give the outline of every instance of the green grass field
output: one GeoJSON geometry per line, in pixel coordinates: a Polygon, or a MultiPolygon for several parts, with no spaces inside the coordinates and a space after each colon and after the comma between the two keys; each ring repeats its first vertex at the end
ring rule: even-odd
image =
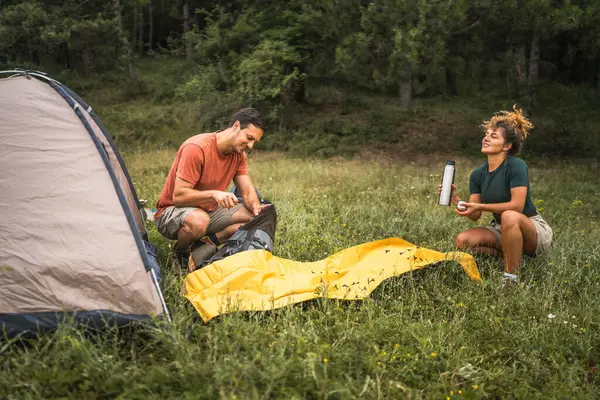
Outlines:
{"type": "MultiPolygon", "coordinates": [[[[597,185],[597,169],[565,162],[551,167],[530,165],[532,193],[536,205],[554,229],[555,244],[546,256],[527,260],[521,274],[522,283],[514,287],[501,286],[501,260],[476,258],[485,281],[481,284],[469,281],[458,264],[446,263],[387,280],[365,301],[338,301],[321,299],[267,312],[247,312],[224,315],[204,324],[180,293],[183,277],[172,272],[168,242],[149,225],[151,239],[159,247],[164,277],[163,288],[174,322],[158,321],[95,335],[65,325],[55,333],[21,343],[0,341],[0,398],[17,399],[62,398],[93,399],[306,398],[311,399],[382,398],[483,399],[500,398],[570,398],[593,399],[600,397],[600,268],[600,190],[597,185]]],[[[353,245],[389,237],[401,237],[413,243],[441,251],[454,250],[454,236],[474,224],[436,204],[436,188],[446,159],[433,159],[409,162],[370,155],[348,159],[301,159],[278,153],[254,152],[250,157],[250,173],[263,196],[278,205],[279,221],[274,254],[299,261],[316,260],[353,245]]],[[[173,149],[126,153],[126,161],[140,197],[155,203],[175,153],[173,149]]],[[[477,165],[473,160],[457,159],[457,183],[461,196],[466,196],[469,171],[477,165]]]]}

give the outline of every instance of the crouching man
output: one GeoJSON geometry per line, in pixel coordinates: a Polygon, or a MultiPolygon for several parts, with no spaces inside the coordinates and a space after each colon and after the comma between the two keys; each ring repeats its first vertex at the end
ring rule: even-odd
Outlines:
{"type": "Polygon", "coordinates": [[[252,148],[264,135],[264,124],[259,112],[252,108],[245,108],[236,112],[228,128],[212,133],[199,134],[188,139],[179,148],[156,206],[155,218],[159,232],[168,239],[176,240],[173,250],[173,259],[179,269],[188,265],[189,254],[193,249],[195,255],[201,253],[208,259],[215,253],[218,245],[232,236],[240,226],[261,212],[268,205],[261,205],[247,170],[247,159],[245,151],[252,148]],[[243,198],[243,203],[238,205],[238,198],[232,193],[226,191],[232,180],[243,198]],[[198,252],[200,245],[203,251],[198,252]]]}

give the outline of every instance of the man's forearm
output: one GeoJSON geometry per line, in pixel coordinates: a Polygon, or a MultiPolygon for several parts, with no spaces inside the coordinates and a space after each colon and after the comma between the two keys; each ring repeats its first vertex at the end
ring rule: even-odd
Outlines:
{"type": "Polygon", "coordinates": [[[252,187],[251,189],[246,191],[247,192],[242,193],[242,196],[245,207],[250,211],[254,211],[256,207],[260,206],[260,202],[256,193],[255,189],[252,187]]]}
{"type": "Polygon", "coordinates": [[[216,191],[213,190],[201,191],[189,188],[186,188],[174,193],[173,200],[175,207],[200,207],[208,205],[214,202],[214,196],[216,191]]]}

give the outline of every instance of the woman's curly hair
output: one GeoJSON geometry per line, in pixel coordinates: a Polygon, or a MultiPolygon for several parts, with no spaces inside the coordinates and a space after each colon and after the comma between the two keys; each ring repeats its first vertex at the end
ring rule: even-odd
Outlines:
{"type": "Polygon", "coordinates": [[[517,108],[515,103],[512,112],[508,111],[501,111],[497,113],[489,120],[482,123],[481,127],[487,130],[491,128],[492,129],[502,128],[505,141],[506,144],[512,144],[511,148],[508,153],[510,156],[518,155],[522,148],[523,142],[528,135],[530,130],[534,128],[533,124],[525,117],[522,110],[517,108]]]}

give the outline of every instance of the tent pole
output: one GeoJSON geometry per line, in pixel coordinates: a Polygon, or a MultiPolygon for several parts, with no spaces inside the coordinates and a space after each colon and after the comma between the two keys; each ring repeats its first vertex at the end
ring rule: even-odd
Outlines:
{"type": "Polygon", "coordinates": [[[160,301],[168,321],[169,322],[171,323],[172,321],[170,314],[165,302],[161,289],[160,289],[156,275],[153,269],[150,269],[151,274],[152,276],[152,280],[159,295],[160,301]]]}

